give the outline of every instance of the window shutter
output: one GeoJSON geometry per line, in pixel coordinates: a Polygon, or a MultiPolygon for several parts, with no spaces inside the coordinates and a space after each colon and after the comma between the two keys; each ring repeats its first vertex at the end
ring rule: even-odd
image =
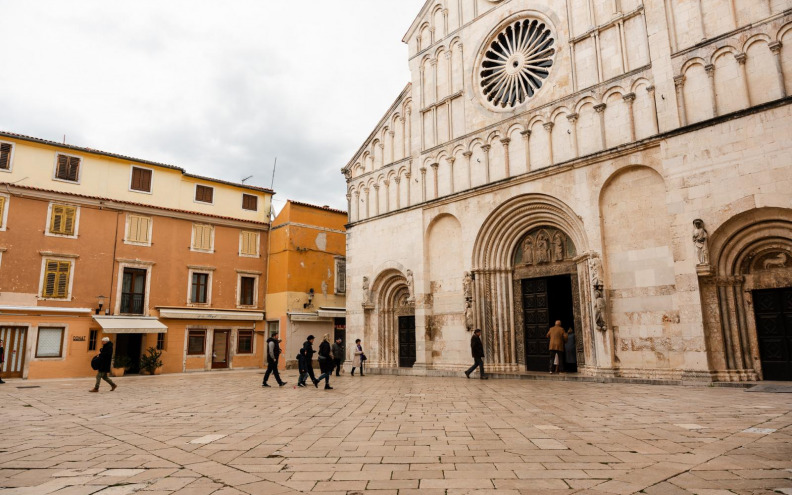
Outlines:
{"type": "Polygon", "coordinates": [[[346,279],[345,260],[337,260],[336,265],[336,269],[337,271],[336,276],[337,280],[337,284],[336,293],[345,293],[346,279]]]}
{"type": "Polygon", "coordinates": [[[56,177],[62,179],[68,179],[68,167],[69,157],[64,155],[58,155],[58,161],[57,166],[56,177]]]}
{"type": "Polygon", "coordinates": [[[202,249],[207,250],[211,250],[211,239],[212,227],[207,225],[203,226],[202,249]]]}
{"type": "Polygon", "coordinates": [[[213,200],[213,188],[208,186],[196,185],[195,196],[195,200],[201,202],[211,203],[213,200]]]}
{"type": "Polygon", "coordinates": [[[192,248],[195,249],[199,249],[201,240],[201,236],[200,225],[194,224],[193,225],[193,241],[192,248]]]}
{"type": "Polygon", "coordinates": [[[2,196],[0,196],[0,229],[4,226],[3,222],[6,197],[2,196]]]}
{"type": "Polygon", "coordinates": [[[138,217],[138,229],[137,238],[138,242],[147,243],[149,242],[149,230],[151,218],[147,217],[138,217]]]}
{"type": "Polygon", "coordinates": [[[74,231],[76,214],[76,207],[65,207],[64,210],[65,216],[63,233],[67,235],[74,235],[74,231]]]}
{"type": "Polygon", "coordinates": [[[64,207],[59,205],[52,205],[51,216],[50,233],[61,233],[63,224],[64,207]]]}
{"type": "Polygon", "coordinates": [[[66,298],[68,295],[68,289],[71,264],[70,262],[58,262],[58,273],[56,291],[56,297],[61,298],[66,298]]]}
{"type": "Polygon", "coordinates": [[[143,169],[142,172],[142,188],[147,192],[151,192],[151,184],[152,176],[153,172],[151,170],[147,170],[143,169]]]}
{"type": "Polygon", "coordinates": [[[68,180],[73,181],[77,181],[78,175],[79,173],[80,159],[75,157],[69,157],[69,163],[68,180]]]}
{"type": "Polygon", "coordinates": [[[129,215],[128,225],[127,240],[136,242],[138,238],[138,232],[139,226],[138,217],[133,215],[129,215]]]}
{"type": "Polygon", "coordinates": [[[248,210],[257,211],[257,203],[258,197],[253,195],[243,194],[243,209],[248,210]]]}
{"type": "Polygon", "coordinates": [[[258,237],[256,232],[243,231],[241,234],[242,238],[241,254],[246,255],[250,255],[254,256],[257,255],[257,241],[258,237]]]}
{"type": "Polygon", "coordinates": [[[56,280],[58,268],[58,261],[47,261],[45,264],[45,276],[44,285],[42,291],[42,297],[53,297],[55,292],[56,280]]]}
{"type": "Polygon", "coordinates": [[[10,167],[10,157],[12,145],[8,143],[0,143],[0,169],[8,170],[10,167]]]}

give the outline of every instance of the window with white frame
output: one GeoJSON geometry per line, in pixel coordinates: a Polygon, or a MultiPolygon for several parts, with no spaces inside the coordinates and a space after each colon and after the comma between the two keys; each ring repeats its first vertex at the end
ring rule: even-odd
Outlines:
{"type": "Polygon", "coordinates": [[[196,184],[194,201],[197,202],[204,203],[213,204],[213,195],[214,187],[196,184]]]}
{"type": "Polygon", "coordinates": [[[78,183],[80,182],[81,172],[81,158],[76,156],[60,153],[56,153],[56,160],[54,174],[54,179],[62,181],[78,183]]]}
{"type": "Polygon", "coordinates": [[[152,169],[135,166],[132,165],[130,175],[130,190],[138,192],[151,193],[152,191],[152,181],[153,171],[152,169]]]}
{"type": "Polygon", "coordinates": [[[42,269],[39,294],[42,299],[69,299],[71,294],[73,275],[73,260],[57,258],[44,258],[42,264],[42,269]]]}
{"type": "Polygon", "coordinates": [[[238,275],[238,288],[237,292],[238,296],[238,306],[243,307],[255,307],[257,303],[258,284],[259,276],[253,273],[240,272],[238,275]]]}
{"type": "Polygon", "coordinates": [[[212,292],[212,277],[213,269],[208,269],[201,267],[191,267],[189,271],[188,290],[188,304],[195,305],[210,305],[212,292]]]}
{"type": "Polygon", "coordinates": [[[77,237],[78,232],[80,208],[76,206],[56,203],[50,203],[48,210],[47,226],[46,235],[52,236],[77,237]]]}
{"type": "Polygon", "coordinates": [[[245,257],[259,257],[259,232],[251,231],[241,231],[240,238],[239,255],[245,257]]]}
{"type": "Polygon", "coordinates": [[[65,332],[65,328],[61,327],[39,327],[36,350],[36,358],[53,358],[62,357],[63,353],[63,345],[65,332]]]}
{"type": "Polygon", "coordinates": [[[0,141],[0,171],[7,172],[12,172],[14,144],[13,143],[0,141]]]}
{"type": "Polygon", "coordinates": [[[273,320],[275,321],[268,321],[267,324],[267,334],[270,338],[271,337],[276,334],[279,334],[279,323],[281,323],[277,320],[273,320]]]}
{"type": "Polygon", "coordinates": [[[345,294],[346,286],[346,267],[345,258],[335,258],[335,294],[345,294]]]}
{"type": "Polygon", "coordinates": [[[214,228],[212,225],[200,224],[193,224],[191,246],[191,251],[212,252],[214,245],[214,228]]]}
{"type": "Polygon", "coordinates": [[[5,231],[7,226],[8,208],[9,206],[10,196],[2,194],[0,194],[0,231],[5,231]]]}
{"type": "Polygon", "coordinates": [[[149,246],[151,245],[152,219],[151,217],[134,214],[128,214],[126,221],[126,228],[125,243],[130,244],[149,246]]]}

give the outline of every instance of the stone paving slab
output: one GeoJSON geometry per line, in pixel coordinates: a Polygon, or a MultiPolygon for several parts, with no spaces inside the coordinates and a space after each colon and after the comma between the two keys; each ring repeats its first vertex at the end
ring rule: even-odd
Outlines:
{"type": "MultiPolygon", "coordinates": [[[[792,394],[747,392],[742,388],[691,387],[573,381],[467,380],[463,378],[374,375],[333,379],[334,390],[260,387],[261,373],[245,371],[120,378],[118,390],[87,394],[93,380],[40,380],[33,383],[13,380],[0,388],[0,492],[4,495],[166,495],[282,495],[303,493],[423,495],[484,494],[689,494],[706,495],[792,493],[792,394]]],[[[286,381],[297,383],[288,371],[286,381]]]]}

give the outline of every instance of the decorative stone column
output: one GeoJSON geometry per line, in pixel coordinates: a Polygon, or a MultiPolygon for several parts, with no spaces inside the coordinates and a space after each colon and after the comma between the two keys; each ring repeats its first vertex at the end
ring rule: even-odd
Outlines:
{"type": "Polygon", "coordinates": [[[780,41],[775,41],[768,44],[768,46],[773,54],[775,55],[775,60],[779,86],[780,86],[781,94],[785,98],[787,94],[785,83],[785,78],[783,70],[783,65],[781,55],[781,51],[782,45],[780,41]]]}
{"type": "Polygon", "coordinates": [[[529,172],[531,170],[530,151],[530,142],[531,130],[525,130],[521,132],[522,137],[523,135],[525,150],[525,154],[526,172],[529,172]]]}
{"type": "Polygon", "coordinates": [[[400,201],[400,184],[401,178],[397,175],[394,179],[394,180],[396,184],[396,208],[397,210],[401,208],[400,201]]]}
{"type": "Polygon", "coordinates": [[[544,129],[547,131],[548,141],[549,165],[554,165],[554,154],[552,138],[552,131],[554,127],[554,122],[548,122],[543,124],[544,129]]]}
{"type": "Polygon", "coordinates": [[[387,178],[383,182],[383,183],[385,187],[386,207],[385,212],[386,213],[390,212],[390,201],[389,186],[390,182],[387,178]]]}
{"type": "Polygon", "coordinates": [[[364,189],[366,210],[365,209],[366,219],[370,218],[370,204],[369,187],[365,187],[364,189]]]}
{"type": "Polygon", "coordinates": [[[676,90],[677,104],[678,109],[680,126],[687,126],[687,120],[685,103],[684,98],[684,93],[683,89],[685,80],[685,75],[678,75],[673,78],[676,90]]]}
{"type": "Polygon", "coordinates": [[[353,221],[352,216],[352,196],[349,192],[348,194],[347,192],[346,197],[348,205],[347,212],[348,210],[348,222],[352,222],[353,221]]]}
{"type": "Polygon", "coordinates": [[[636,139],[635,118],[634,113],[634,102],[636,98],[636,94],[632,92],[623,95],[623,101],[627,104],[628,108],[628,114],[630,137],[630,142],[634,142],[636,139]]]}
{"type": "Polygon", "coordinates": [[[743,83],[744,90],[746,95],[746,100],[749,107],[753,106],[750,93],[746,66],[746,62],[747,58],[746,53],[739,53],[735,54],[735,58],[739,64],[743,83]]]}
{"type": "Polygon", "coordinates": [[[490,175],[489,156],[489,152],[492,146],[488,144],[481,147],[484,152],[485,164],[485,183],[488,184],[490,183],[490,175]]]}
{"type": "Polygon", "coordinates": [[[468,176],[469,182],[468,187],[472,189],[472,164],[471,162],[472,152],[468,151],[464,152],[463,151],[463,155],[466,159],[467,163],[468,176]]]}
{"type": "Polygon", "coordinates": [[[450,190],[452,194],[455,192],[454,167],[456,158],[453,156],[451,156],[447,158],[450,166],[450,190]]]}
{"type": "Polygon", "coordinates": [[[569,121],[571,137],[572,139],[574,156],[576,159],[579,155],[579,148],[577,139],[576,124],[579,117],[579,113],[573,113],[566,116],[567,120],[569,121]]]}
{"type": "Polygon", "coordinates": [[[400,121],[402,128],[402,137],[403,141],[402,146],[402,152],[401,159],[407,156],[408,145],[408,141],[406,137],[406,120],[404,117],[400,117],[399,121],[400,121]]]}
{"type": "Polygon", "coordinates": [[[426,173],[427,171],[425,167],[421,167],[420,169],[421,177],[421,184],[422,202],[426,202],[427,198],[426,197],[427,193],[426,188],[426,173]]]}
{"type": "MultiPolygon", "coordinates": [[[[379,169],[383,167],[385,163],[385,146],[383,142],[379,142],[378,145],[380,149],[380,159],[381,161],[379,165],[379,169]]],[[[376,162],[374,165],[375,165],[376,168],[376,162]]]]}
{"type": "Polygon", "coordinates": [[[408,157],[411,156],[411,149],[412,132],[411,109],[409,106],[406,111],[407,115],[406,120],[407,120],[406,124],[405,151],[404,157],[408,157]]]}
{"type": "Polygon", "coordinates": [[[649,94],[652,101],[654,112],[655,133],[659,133],[659,125],[657,105],[655,90],[655,85],[646,86],[646,90],[649,94]]]}
{"type": "Polygon", "coordinates": [[[500,140],[501,144],[503,145],[504,151],[505,171],[505,175],[507,178],[511,176],[510,171],[510,161],[509,148],[509,144],[511,139],[507,137],[500,140]]]}
{"type": "Polygon", "coordinates": [[[701,41],[706,40],[707,37],[706,34],[704,18],[703,9],[703,0],[698,0],[697,2],[699,15],[701,35],[701,41]]]}
{"type": "Polygon", "coordinates": [[[392,163],[396,160],[395,155],[395,131],[391,130],[389,130],[387,134],[390,138],[390,159],[388,163],[392,163]]]}
{"type": "Polygon", "coordinates": [[[604,114],[604,110],[605,110],[607,106],[604,102],[594,106],[594,110],[599,114],[600,132],[601,142],[601,149],[604,150],[607,148],[606,133],[604,114]]]}
{"type": "Polygon", "coordinates": [[[717,101],[715,80],[714,79],[715,67],[713,64],[709,64],[704,67],[708,77],[710,85],[711,91],[711,104],[713,117],[717,117],[718,115],[717,101]]]}
{"type": "MultiPolygon", "coordinates": [[[[407,202],[406,206],[408,207],[411,206],[411,180],[410,182],[411,175],[411,171],[410,173],[409,171],[405,173],[405,178],[407,186],[407,202]]],[[[410,161],[411,165],[412,161],[410,161]]]]}
{"type": "Polygon", "coordinates": [[[432,169],[433,173],[434,181],[433,188],[434,194],[433,199],[437,199],[439,195],[438,179],[439,175],[439,163],[435,162],[430,165],[432,169]]]}

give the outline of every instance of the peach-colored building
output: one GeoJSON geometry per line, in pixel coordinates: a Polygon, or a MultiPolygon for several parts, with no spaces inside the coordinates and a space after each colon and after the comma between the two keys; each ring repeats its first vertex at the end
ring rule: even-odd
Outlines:
{"type": "Polygon", "coordinates": [[[35,378],[91,376],[90,361],[101,346],[101,338],[108,335],[115,344],[116,355],[130,358],[132,373],[137,371],[140,356],[149,346],[163,350],[164,372],[263,367],[265,334],[264,309],[271,190],[192,175],[177,167],[0,131],[0,338],[5,339],[6,359],[1,376],[35,378]]]}

